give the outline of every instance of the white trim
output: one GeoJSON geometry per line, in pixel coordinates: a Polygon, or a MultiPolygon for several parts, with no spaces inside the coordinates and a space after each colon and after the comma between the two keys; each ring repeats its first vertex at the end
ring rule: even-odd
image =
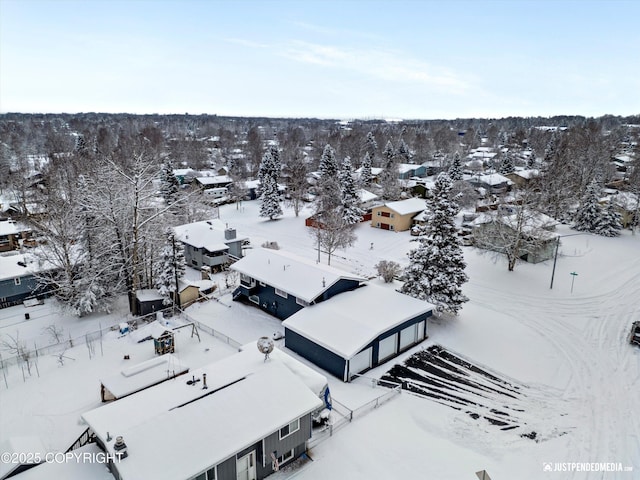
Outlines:
{"type": "Polygon", "coordinates": [[[293,458],[295,453],[294,449],[289,450],[289,451],[284,453],[277,458],[278,463],[280,466],[287,462],[293,458]]]}
{"type": "Polygon", "coordinates": [[[311,304],[310,303],[303,299],[296,297],[296,303],[301,306],[306,307],[307,307],[311,304]]]}
{"type": "Polygon", "coordinates": [[[299,430],[300,430],[300,420],[299,418],[295,420],[286,425],[279,429],[279,439],[281,440],[291,435],[299,430]],[[283,429],[286,429],[284,428],[288,428],[289,431],[283,437],[283,429]],[[293,425],[296,424],[295,428],[293,425]]]}
{"type": "Polygon", "coordinates": [[[274,287],[274,290],[275,294],[279,296],[284,298],[288,298],[288,293],[285,291],[274,287]]]}

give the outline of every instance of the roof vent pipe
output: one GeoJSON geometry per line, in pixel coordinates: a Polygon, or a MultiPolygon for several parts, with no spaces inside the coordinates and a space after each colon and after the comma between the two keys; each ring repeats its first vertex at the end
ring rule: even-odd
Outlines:
{"type": "Polygon", "coordinates": [[[117,457],[119,461],[127,457],[128,456],[126,443],[125,444],[122,436],[117,436],[113,447],[114,449],[115,456],[117,457]]]}
{"type": "Polygon", "coordinates": [[[203,386],[202,389],[208,389],[207,382],[206,377],[207,379],[207,375],[208,374],[204,373],[202,375],[203,382],[203,386]]]}

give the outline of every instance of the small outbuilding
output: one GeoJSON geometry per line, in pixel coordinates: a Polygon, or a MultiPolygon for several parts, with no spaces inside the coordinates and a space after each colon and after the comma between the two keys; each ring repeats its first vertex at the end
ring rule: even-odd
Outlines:
{"type": "Polygon", "coordinates": [[[162,310],[168,307],[164,303],[164,297],[159,293],[157,289],[144,289],[136,291],[136,307],[139,316],[145,316],[162,310]]]}
{"type": "Polygon", "coordinates": [[[435,306],[400,293],[390,288],[373,283],[350,292],[346,292],[328,301],[301,310],[283,322],[285,329],[285,346],[343,381],[348,382],[356,375],[378,366],[424,340],[427,336],[427,318],[431,316],[435,306]]]}

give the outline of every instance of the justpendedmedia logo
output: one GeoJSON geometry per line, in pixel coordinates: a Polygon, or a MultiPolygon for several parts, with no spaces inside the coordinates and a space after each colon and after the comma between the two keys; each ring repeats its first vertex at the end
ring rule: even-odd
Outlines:
{"type": "Polygon", "coordinates": [[[621,462],[543,462],[542,468],[544,472],[633,472],[633,466],[626,466],[621,462]]]}

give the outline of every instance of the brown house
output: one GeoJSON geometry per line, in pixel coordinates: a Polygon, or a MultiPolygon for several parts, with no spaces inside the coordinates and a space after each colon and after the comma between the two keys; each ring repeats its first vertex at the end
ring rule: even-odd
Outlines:
{"type": "Polygon", "coordinates": [[[386,203],[383,205],[372,208],[371,226],[387,230],[400,231],[404,231],[410,229],[412,225],[412,220],[414,216],[426,209],[425,199],[411,198],[409,199],[386,203]]]}

